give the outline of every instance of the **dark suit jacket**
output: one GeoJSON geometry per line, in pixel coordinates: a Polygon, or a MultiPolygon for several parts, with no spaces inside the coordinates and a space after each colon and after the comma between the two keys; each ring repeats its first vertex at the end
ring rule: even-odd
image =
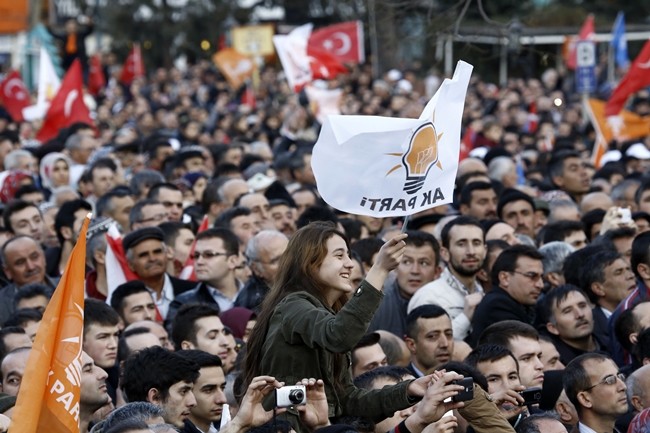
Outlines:
{"type": "Polygon", "coordinates": [[[181,294],[191,290],[197,286],[197,282],[186,280],[176,278],[172,276],[169,276],[173,289],[175,298],[176,297],[181,294]]]}
{"type": "Polygon", "coordinates": [[[420,373],[416,371],[414,367],[413,366],[412,361],[406,368],[410,371],[413,376],[417,378],[420,377],[422,377],[420,373]]]}
{"type": "Polygon", "coordinates": [[[534,306],[528,307],[519,303],[500,287],[495,287],[492,291],[485,296],[476,308],[472,321],[472,332],[469,338],[469,344],[475,347],[482,332],[489,326],[495,323],[505,320],[516,320],[533,325],[535,318],[535,313],[534,306]]]}
{"type": "Polygon", "coordinates": [[[190,303],[205,303],[217,306],[219,306],[212,296],[204,283],[200,283],[192,282],[193,285],[191,289],[178,294],[171,303],[169,307],[166,320],[171,322],[182,305],[190,303]]]}
{"type": "Polygon", "coordinates": [[[601,346],[601,350],[609,352],[610,344],[609,327],[609,321],[605,314],[602,310],[600,306],[596,305],[592,310],[592,312],[594,323],[594,328],[593,333],[596,338],[601,346]]]}

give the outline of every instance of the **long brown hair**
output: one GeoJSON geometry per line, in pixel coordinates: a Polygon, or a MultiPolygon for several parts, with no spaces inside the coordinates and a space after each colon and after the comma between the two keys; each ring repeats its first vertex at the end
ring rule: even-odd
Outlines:
{"type": "MultiPolygon", "coordinates": [[[[274,284],[263,302],[254,328],[247,344],[244,366],[244,381],[241,392],[245,390],[255,376],[269,373],[260,371],[259,360],[269,327],[269,323],[277,304],[289,294],[301,291],[305,291],[328,305],[324,296],[325,285],[317,278],[319,268],[327,255],[327,241],[334,236],[339,236],[344,239],[349,250],[348,239],[333,223],[323,222],[313,222],[297,231],[291,238],[285,251],[279,260],[279,269],[274,284]]],[[[342,369],[346,367],[343,354],[335,354],[334,371],[334,381],[338,382],[342,369]]],[[[336,312],[340,311],[345,302],[346,296],[342,295],[331,308],[336,312]]]]}

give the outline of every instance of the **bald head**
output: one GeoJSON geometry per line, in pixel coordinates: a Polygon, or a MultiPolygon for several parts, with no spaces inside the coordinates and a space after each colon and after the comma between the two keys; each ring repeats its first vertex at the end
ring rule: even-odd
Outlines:
{"type": "Polygon", "coordinates": [[[603,192],[592,192],[584,196],[580,202],[580,211],[582,215],[583,215],[592,210],[597,209],[601,209],[607,211],[610,207],[614,206],[614,202],[609,195],[603,192]]]}
{"type": "Polygon", "coordinates": [[[460,161],[457,173],[457,179],[468,173],[472,172],[476,172],[487,173],[487,167],[485,163],[481,160],[477,158],[470,157],[460,161]]]}

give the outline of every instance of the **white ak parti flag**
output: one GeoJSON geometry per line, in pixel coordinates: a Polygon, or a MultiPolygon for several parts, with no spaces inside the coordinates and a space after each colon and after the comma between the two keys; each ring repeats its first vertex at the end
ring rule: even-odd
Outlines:
{"type": "Polygon", "coordinates": [[[461,122],[466,92],[474,66],[459,60],[452,79],[446,79],[424,109],[419,119],[405,119],[374,116],[344,115],[332,115],[327,117],[313,151],[312,166],[319,191],[326,202],[334,208],[348,213],[378,217],[405,216],[453,201],[453,192],[459,161],[461,122]]]}
{"type": "Polygon", "coordinates": [[[44,118],[51,102],[56,95],[61,85],[61,79],[58,77],[51,59],[46,49],[41,46],[39,61],[39,71],[37,101],[36,104],[25,108],[23,112],[25,119],[30,121],[44,118]]]}

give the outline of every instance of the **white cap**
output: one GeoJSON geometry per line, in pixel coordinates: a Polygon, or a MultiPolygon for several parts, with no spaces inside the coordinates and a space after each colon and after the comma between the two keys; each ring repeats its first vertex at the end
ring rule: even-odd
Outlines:
{"type": "Polygon", "coordinates": [[[398,81],[396,86],[397,90],[401,93],[409,93],[412,91],[413,87],[411,83],[408,80],[402,79],[398,81]]]}
{"type": "Polygon", "coordinates": [[[474,158],[478,158],[482,160],[488,152],[488,148],[486,147],[479,147],[473,149],[469,152],[469,156],[474,158]]]}
{"type": "Polygon", "coordinates": [[[275,180],[275,178],[268,176],[263,173],[257,173],[246,181],[249,187],[255,192],[263,191],[271,185],[275,180]]]}
{"type": "Polygon", "coordinates": [[[396,69],[391,69],[387,74],[387,78],[392,81],[397,81],[401,79],[402,77],[402,73],[396,69]]]}
{"type": "Polygon", "coordinates": [[[629,157],[643,160],[650,159],[650,150],[642,143],[636,143],[629,147],[626,152],[626,156],[629,157]]]}
{"type": "Polygon", "coordinates": [[[601,166],[602,166],[609,162],[618,161],[621,159],[622,155],[620,151],[618,150],[609,150],[602,156],[600,162],[601,166]]]}

